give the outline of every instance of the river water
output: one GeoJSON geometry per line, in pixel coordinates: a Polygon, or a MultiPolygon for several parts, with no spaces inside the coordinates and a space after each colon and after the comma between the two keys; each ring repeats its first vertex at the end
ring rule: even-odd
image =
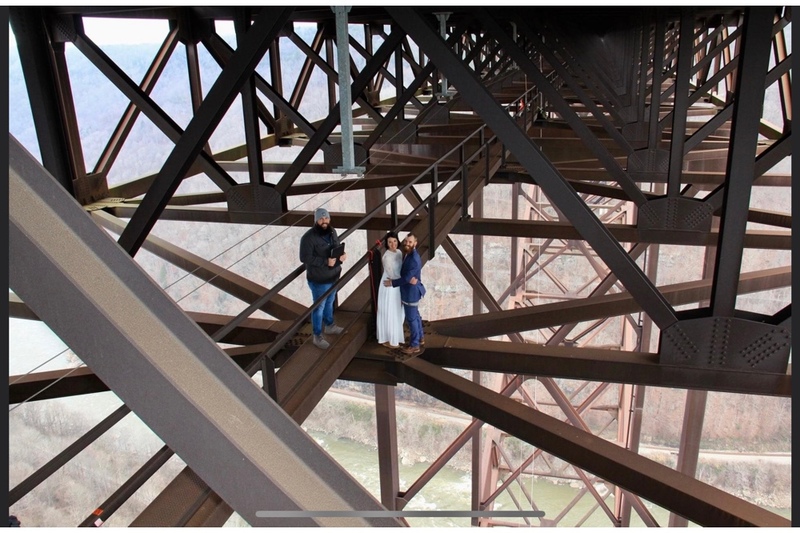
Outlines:
{"type": "MultiPolygon", "coordinates": [[[[446,466],[411,500],[404,510],[470,510],[471,492],[471,477],[469,473],[446,466]]],[[[345,438],[309,431],[310,435],[339,463],[379,500],[380,498],[378,459],[377,449],[345,438]]],[[[540,478],[527,477],[522,482],[527,493],[531,494],[536,507],[545,513],[544,519],[555,520],[580,493],[579,488],[564,484],[555,484],[540,478]]],[[[570,511],[550,526],[569,527],[613,527],[612,522],[589,493],[585,493],[570,511]]],[[[470,517],[410,517],[406,519],[412,527],[470,527],[470,517]]],[[[406,466],[401,463],[399,467],[401,491],[406,489],[431,465],[425,462],[406,466]]],[[[667,527],[669,519],[669,511],[645,501],[647,509],[661,527],[667,527]]],[[[504,493],[498,499],[494,509],[510,511],[518,510],[511,497],[504,493]]],[[[519,488],[515,486],[516,499],[523,505],[522,510],[530,510],[524,495],[519,488]]],[[[634,510],[631,519],[631,527],[645,527],[644,523],[634,510]]],[[[791,509],[768,509],[782,516],[791,519],[791,509]]],[[[502,518],[508,522],[513,522],[523,526],[527,525],[523,518],[502,518]]],[[[605,497],[606,505],[613,510],[614,498],[613,493],[605,497]]],[[[528,518],[532,527],[543,526],[539,518],[528,518]]],[[[697,526],[690,522],[689,526],[697,526]]]]}
{"type": "MultiPolygon", "coordinates": [[[[410,501],[404,510],[470,510],[471,492],[471,474],[446,466],[410,501]]],[[[315,432],[308,432],[321,446],[379,500],[380,496],[377,449],[346,439],[315,432]]],[[[555,519],[579,493],[579,489],[566,485],[557,485],[541,479],[533,479],[528,475],[522,482],[525,489],[531,495],[536,506],[545,513],[545,519],[555,519]]],[[[559,522],[557,526],[609,527],[613,525],[603,510],[596,506],[596,500],[587,492],[559,522]]],[[[470,517],[409,517],[408,522],[413,527],[470,527],[470,517]]],[[[430,463],[417,463],[413,465],[399,465],[401,491],[405,489],[425,471],[430,463]]],[[[660,526],[667,525],[669,512],[647,502],[648,509],[660,526]]],[[[498,498],[495,509],[513,511],[518,509],[509,495],[504,494],[498,498]]],[[[528,501],[517,486],[515,492],[518,501],[526,506],[528,501]]],[[[504,521],[527,525],[523,518],[503,518],[504,521]]],[[[631,526],[645,526],[638,516],[633,516],[631,526]]],[[[541,521],[537,518],[529,518],[532,527],[541,527],[541,521]]],[[[605,502],[613,510],[613,495],[607,495],[605,502]]]]}

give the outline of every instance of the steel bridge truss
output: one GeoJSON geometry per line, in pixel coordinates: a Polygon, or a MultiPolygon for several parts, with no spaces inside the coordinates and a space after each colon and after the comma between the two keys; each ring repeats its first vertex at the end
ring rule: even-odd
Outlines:
{"type": "Polygon", "coordinates": [[[188,465],[131,524],[145,526],[222,525],[235,510],[252,525],[398,525],[403,519],[259,516],[267,501],[273,510],[402,511],[455,454],[469,445],[472,455],[472,510],[488,512],[472,525],[581,525],[588,516],[568,515],[584,495],[616,526],[630,526],[632,514],[646,525],[786,526],[788,519],[695,479],[708,392],[790,397],[791,301],[766,314],[740,308],[738,297],[791,287],[789,263],[747,270],[744,251],[778,252],[791,249],[791,213],[752,206],[755,189],[791,191],[791,56],[786,37],[792,8],[451,8],[446,16],[431,9],[354,7],[348,11],[350,73],[337,72],[335,14],[330,8],[118,8],[12,7],[10,13],[38,140],[39,162],[10,135],[10,317],[44,321],[84,362],[82,368],[10,376],[10,404],[112,390],[125,404],[10,490],[11,508],[132,410],[165,443],[162,449],[81,523],[103,524],[174,452],[188,465]],[[303,267],[287,260],[268,285],[154,234],[159,221],[286,228],[308,225],[312,211],[302,200],[331,192],[353,199],[332,217],[343,238],[366,238],[365,253],[349,249],[337,316],[347,331],[323,353],[308,341],[310,307],[289,296],[288,286],[302,282],[303,267]],[[386,230],[416,233],[424,263],[443,255],[460,273],[458,292],[472,291],[472,312],[433,318],[425,324],[425,351],[412,359],[375,343],[374,306],[368,264],[386,230]],[[337,379],[374,383],[381,497],[372,497],[298,429],[337,379]],[[404,383],[474,417],[464,431],[408,487],[400,487],[395,390],[404,383]],[[73,93],[81,90],[67,53],[78,52],[128,100],[95,163],[87,160],[73,93]],[[139,81],[134,80],[84,29],[87,17],[169,20],[169,31],[139,81]],[[677,468],[668,468],[639,454],[645,393],[649,386],[688,389],[677,468]],[[142,249],[243,303],[244,309],[227,315],[196,312],[167,295],[134,262],[142,249]],[[531,475],[573,481],[581,491],[566,507],[512,523],[490,513],[502,493],[523,511],[543,508],[524,483],[531,475]],[[123,157],[133,129],[143,120],[172,144],[155,174],[129,175],[123,157]],[[183,51],[192,116],[182,125],[155,98],[160,77],[183,51]],[[658,283],[663,246],[704,251],[700,277],[666,284],[658,283]],[[488,283],[486,242],[501,242],[510,258],[503,288],[488,283]],[[241,140],[237,146],[214,151],[212,137],[235,104],[241,140]],[[340,80],[349,81],[354,129],[340,127],[340,80]],[[497,190],[513,207],[506,218],[486,218],[488,196],[497,190]],[[352,149],[365,177],[338,175],[345,149],[352,149]],[[530,456],[518,462],[506,447],[512,440],[530,445],[530,456]],[[669,524],[658,524],[645,502],[670,510],[669,524]],[[203,54],[220,68],[212,84],[201,66],[203,54]],[[217,31],[221,22],[234,24],[234,45],[217,31]],[[780,105],[769,120],[762,111],[767,94],[780,105]],[[205,184],[201,192],[178,192],[189,179],[205,184]],[[292,161],[271,156],[291,147],[292,161]],[[289,51],[302,59],[287,69],[289,51]]]}

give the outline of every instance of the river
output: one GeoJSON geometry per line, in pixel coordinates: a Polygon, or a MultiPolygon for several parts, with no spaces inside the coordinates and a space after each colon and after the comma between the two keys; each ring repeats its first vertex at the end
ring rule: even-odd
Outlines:
{"type": "MultiPolygon", "coordinates": [[[[410,501],[405,510],[464,510],[470,510],[471,474],[446,466],[410,501]]],[[[308,432],[320,445],[379,500],[380,494],[378,479],[378,457],[376,449],[350,440],[316,432],[308,432]]],[[[538,509],[545,512],[545,519],[555,519],[579,493],[579,489],[566,485],[558,485],[528,476],[522,483],[525,489],[531,495],[538,509]]],[[[610,527],[612,523],[603,510],[596,506],[594,498],[586,492],[570,512],[559,521],[559,526],[610,527]]],[[[416,527],[470,527],[470,518],[454,517],[412,517],[407,519],[410,525],[416,527]]],[[[399,465],[401,491],[405,489],[425,471],[430,463],[418,463],[411,465],[399,465]]],[[[661,526],[668,523],[668,511],[648,503],[647,507],[661,526]]],[[[496,510],[518,510],[512,499],[504,493],[497,501],[496,510]]],[[[638,516],[633,516],[631,526],[645,526],[638,516]]],[[[507,521],[525,525],[524,518],[503,518],[507,521]]],[[[539,518],[530,518],[532,527],[542,526],[539,518]]],[[[515,492],[518,500],[523,503],[525,499],[518,487],[515,492]]],[[[613,495],[607,495],[606,504],[613,509],[613,495]]]]}
{"type": "MultiPolygon", "coordinates": [[[[410,502],[404,510],[470,510],[471,478],[469,473],[445,466],[410,502]]],[[[346,439],[311,431],[310,435],[335,459],[378,499],[380,498],[377,449],[346,439]]],[[[555,519],[579,493],[579,489],[565,484],[555,484],[542,479],[532,479],[528,476],[523,482],[526,491],[531,494],[538,509],[545,512],[545,519],[555,519]]],[[[613,525],[604,511],[596,505],[595,499],[586,492],[571,510],[559,520],[558,527],[609,527],[613,525]]],[[[406,519],[412,527],[470,527],[470,518],[454,517],[411,517],[406,519]]],[[[430,464],[425,462],[406,466],[401,463],[399,467],[401,491],[405,489],[419,477],[430,464]]],[[[646,507],[661,527],[668,526],[669,511],[645,501],[646,507]]],[[[518,510],[510,497],[504,493],[498,500],[495,510],[518,510]]],[[[631,527],[645,527],[644,521],[633,511],[631,521],[631,527]]],[[[769,509],[781,515],[791,520],[791,509],[769,509]]],[[[605,502],[613,510],[613,494],[607,494],[605,502]]],[[[525,525],[524,520],[520,518],[507,518],[503,520],[525,525]]],[[[529,518],[533,527],[542,526],[539,518],[529,518]]],[[[526,502],[517,486],[516,495],[519,502],[526,502]]]]}

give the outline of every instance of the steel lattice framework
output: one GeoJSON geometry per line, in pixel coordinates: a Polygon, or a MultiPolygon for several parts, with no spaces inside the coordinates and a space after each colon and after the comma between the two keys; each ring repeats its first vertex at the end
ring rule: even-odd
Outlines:
{"type": "MultiPolygon", "coordinates": [[[[791,247],[791,213],[754,205],[755,188],[791,192],[791,100],[790,7],[717,8],[356,7],[346,11],[350,72],[338,72],[336,14],[324,7],[11,7],[9,16],[28,92],[39,155],[9,136],[10,317],[44,321],[86,364],[77,369],[10,376],[10,404],[112,390],[125,404],[10,490],[10,504],[17,503],[132,410],[162,440],[165,446],[113,493],[86,513],[85,526],[105,521],[174,453],[188,465],[131,524],[145,526],[222,525],[234,510],[252,525],[392,526],[403,519],[351,517],[274,518],[258,515],[268,501],[272,510],[401,511],[465,445],[472,449],[472,511],[491,511],[499,495],[517,483],[519,509],[541,508],[519,480],[531,474],[575,480],[615,526],[628,526],[633,513],[647,525],[787,526],[788,519],[695,479],[707,394],[711,392],[790,397],[791,302],[785,290],[776,309],[765,313],[743,308],[740,297],[791,287],[791,264],[744,269],[745,250],[780,251],[791,247]],[[310,307],[286,289],[302,283],[304,267],[284,257],[264,279],[191,252],[193,236],[171,243],[153,229],[170,220],[200,226],[256,226],[279,232],[309,225],[314,201],[336,194],[344,199],[329,209],[342,236],[367,245],[349,252],[336,315],[347,331],[325,352],[308,343],[310,307]],[[445,256],[459,273],[453,292],[472,295],[472,307],[425,322],[425,352],[414,358],[375,343],[373,282],[369,265],[386,230],[415,232],[424,264],[445,256]],[[374,383],[381,496],[377,500],[316,446],[300,427],[337,379],[374,383]],[[395,388],[403,383],[474,417],[463,433],[408,487],[400,487],[395,388]],[[67,53],[79,52],[126,100],[95,163],[88,160],[73,93],[79,90],[67,53]],[[87,18],[168,20],[169,31],[139,81],[135,80],[84,29],[87,18]],[[677,467],[671,469],[639,454],[645,391],[650,386],[688,390],[677,467]],[[228,315],[201,312],[171,295],[137,264],[143,250],[240,302],[228,315]],[[123,162],[133,130],[143,122],[171,146],[153,174],[132,174],[123,162]],[[184,121],[171,114],[154,96],[161,76],[183,51],[191,115],[184,121]],[[662,247],[702,251],[703,272],[695,279],[658,283],[662,247]],[[509,259],[501,287],[490,280],[487,242],[494,239],[509,259]],[[242,140],[233,148],[213,149],[215,131],[233,114],[242,140]],[[504,219],[484,216],[492,193],[512,205],[504,219]],[[521,464],[512,459],[505,445],[511,436],[533,447],[521,464]],[[671,511],[670,524],[658,524],[644,501],[671,511]],[[352,127],[342,126],[340,96],[352,109],[352,127]],[[215,76],[201,69],[201,56],[209,56],[219,69],[215,76]],[[608,414],[601,427],[588,420],[592,409],[608,414]],[[764,115],[767,95],[779,104],[774,117],[764,115]],[[232,22],[236,38],[225,40],[217,29],[232,22]],[[290,51],[301,59],[290,72],[284,57],[290,51]],[[366,173],[346,172],[353,162],[366,173]]],[[[518,525],[559,526],[572,505],[518,525]]],[[[472,525],[508,525],[507,520],[487,514],[472,525]]]]}

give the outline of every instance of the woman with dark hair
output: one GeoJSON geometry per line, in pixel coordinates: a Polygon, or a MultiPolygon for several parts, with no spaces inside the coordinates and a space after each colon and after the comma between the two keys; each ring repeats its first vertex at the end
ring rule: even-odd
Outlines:
{"type": "Polygon", "coordinates": [[[385,286],[384,280],[393,280],[399,278],[403,259],[402,253],[399,249],[399,239],[396,233],[389,231],[384,239],[385,252],[382,257],[383,274],[379,286],[377,309],[377,335],[378,343],[388,347],[397,348],[404,340],[403,324],[404,318],[399,287],[385,286]]]}

